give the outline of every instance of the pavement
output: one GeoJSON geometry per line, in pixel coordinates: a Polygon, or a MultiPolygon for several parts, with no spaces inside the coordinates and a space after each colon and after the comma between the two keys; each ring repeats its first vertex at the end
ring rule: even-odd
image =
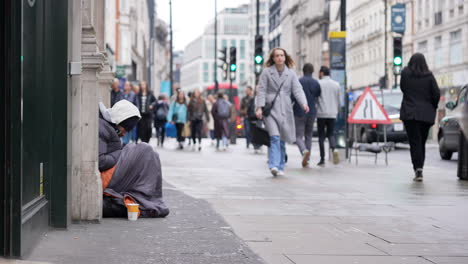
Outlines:
{"type": "MultiPolygon", "coordinates": [[[[54,263],[199,263],[342,264],[356,263],[365,264],[455,264],[468,263],[468,183],[456,179],[456,161],[441,161],[435,144],[428,145],[424,183],[413,183],[408,146],[401,145],[389,155],[389,166],[385,165],[382,154],[375,165],[373,156],[360,156],[358,165],[344,161],[337,165],[328,164],[323,168],[313,165],[305,169],[300,166],[301,158],[296,147],[292,145],[287,146],[289,160],[284,177],[272,178],[267,167],[266,149],[259,155],[245,148],[244,139],[239,139],[237,145],[233,145],[226,151],[217,152],[206,140],[201,152],[188,148],[178,151],[174,140],[169,140],[163,148],[156,148],[162,160],[166,199],[172,212],[166,219],[139,219],[136,223],[121,219],[104,219],[101,224],[74,224],[66,231],[50,231],[26,260],[54,263]]],[[[318,162],[318,145],[314,142],[312,153],[312,165],[318,162]]]]}
{"type": "Polygon", "coordinates": [[[52,230],[45,235],[31,254],[22,261],[18,260],[0,260],[0,263],[15,264],[45,264],[49,263],[72,264],[89,264],[128,263],[134,264],[139,263],[176,264],[190,263],[197,264],[215,263],[238,264],[264,264],[265,262],[249,249],[247,245],[234,234],[232,228],[212,208],[206,201],[187,196],[166,183],[164,189],[165,200],[171,209],[170,215],[162,219],[138,219],[135,223],[124,219],[103,219],[101,224],[89,223],[73,224],[66,230],[52,230]]]}
{"type": "MultiPolygon", "coordinates": [[[[389,154],[389,166],[385,166],[383,154],[379,155],[376,165],[373,156],[360,156],[358,165],[344,161],[338,165],[327,164],[324,169],[313,165],[305,169],[300,166],[301,158],[296,147],[291,145],[287,147],[289,159],[285,177],[272,178],[266,165],[266,148],[262,154],[254,154],[252,150],[247,150],[243,141],[239,140],[238,144],[232,147],[226,152],[216,152],[207,142],[201,152],[191,150],[175,151],[175,143],[170,143],[163,149],[159,149],[164,166],[164,176],[167,181],[190,196],[208,201],[226,220],[233,228],[234,232],[269,264],[352,263],[404,263],[408,264],[421,263],[468,263],[468,182],[459,181],[456,176],[456,161],[441,161],[436,144],[428,144],[424,183],[412,183],[413,174],[408,146],[402,145],[389,154]]],[[[318,145],[314,142],[312,153],[312,165],[318,162],[318,145]]]]}

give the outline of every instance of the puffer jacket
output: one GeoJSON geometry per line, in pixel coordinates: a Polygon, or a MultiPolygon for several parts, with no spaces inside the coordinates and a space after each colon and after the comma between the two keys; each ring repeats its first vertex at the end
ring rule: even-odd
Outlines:
{"type": "Polygon", "coordinates": [[[122,147],[120,139],[117,133],[117,129],[115,125],[110,121],[110,115],[101,106],[100,110],[99,121],[99,158],[98,167],[101,172],[109,169],[116,165],[120,157],[122,147]]]}

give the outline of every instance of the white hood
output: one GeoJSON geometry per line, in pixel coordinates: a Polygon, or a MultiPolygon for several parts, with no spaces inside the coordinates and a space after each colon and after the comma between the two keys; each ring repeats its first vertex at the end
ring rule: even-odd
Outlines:
{"type": "Polygon", "coordinates": [[[136,116],[140,118],[142,118],[141,117],[140,113],[137,107],[132,103],[127,100],[121,100],[114,104],[115,105],[111,108],[107,109],[106,108],[103,103],[99,102],[99,107],[102,115],[104,119],[118,125],[119,124],[123,121],[131,117],[136,116]]]}

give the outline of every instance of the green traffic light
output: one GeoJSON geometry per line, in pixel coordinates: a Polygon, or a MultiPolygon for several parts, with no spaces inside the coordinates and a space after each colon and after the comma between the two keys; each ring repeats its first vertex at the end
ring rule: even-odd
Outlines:
{"type": "Polygon", "coordinates": [[[398,66],[402,64],[402,58],[400,57],[394,57],[393,61],[394,65],[397,65],[398,66]]]}
{"type": "Polygon", "coordinates": [[[230,67],[230,71],[232,71],[232,72],[236,71],[237,67],[236,64],[231,64],[230,67]]]}
{"type": "Polygon", "coordinates": [[[256,64],[262,64],[263,60],[263,57],[259,55],[256,55],[254,59],[256,64]]]}

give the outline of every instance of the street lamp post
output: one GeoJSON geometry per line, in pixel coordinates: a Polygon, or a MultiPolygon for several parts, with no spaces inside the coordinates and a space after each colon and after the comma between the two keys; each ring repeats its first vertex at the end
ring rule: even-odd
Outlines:
{"type": "Polygon", "coordinates": [[[173,90],[174,86],[173,88],[173,32],[172,13],[172,0],[169,0],[170,22],[170,74],[170,90],[172,95],[173,90]]]}
{"type": "Polygon", "coordinates": [[[214,59],[215,57],[214,72],[215,89],[215,93],[217,93],[219,88],[218,87],[218,78],[217,71],[218,66],[217,63],[217,51],[218,53],[217,46],[217,0],[213,0],[215,1],[215,12],[214,31],[214,59]]]}

